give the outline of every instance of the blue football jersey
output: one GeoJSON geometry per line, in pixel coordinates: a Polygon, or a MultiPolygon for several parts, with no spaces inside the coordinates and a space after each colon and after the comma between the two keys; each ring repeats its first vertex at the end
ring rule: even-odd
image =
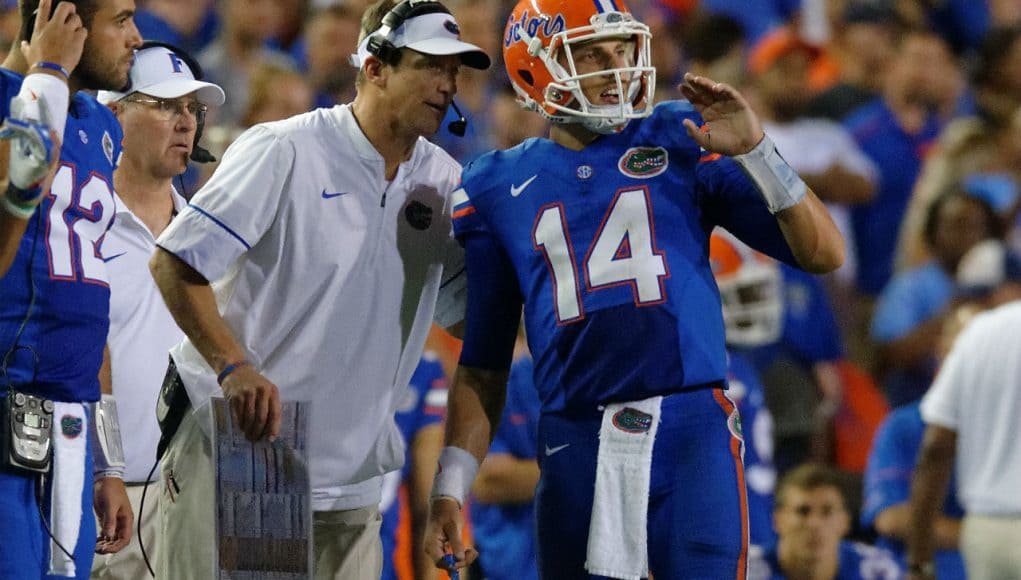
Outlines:
{"type": "MultiPolygon", "coordinates": [[[[0,353],[10,353],[5,378],[0,370],[0,381],[23,390],[59,401],[92,401],[100,398],[98,375],[109,326],[109,289],[105,262],[101,250],[103,238],[114,220],[113,173],[121,151],[122,129],[111,111],[89,95],[81,91],[72,97],[60,155],[60,165],[50,190],[31,219],[9,272],[0,281],[0,353]]],[[[5,118],[9,113],[10,100],[18,94],[24,77],[0,69],[0,105],[5,118]]]]}
{"type": "MultiPolygon", "coordinates": [[[[870,527],[882,511],[894,506],[904,504],[910,501],[912,479],[917,458],[923,442],[925,427],[920,411],[920,403],[916,402],[895,409],[887,416],[874,437],[864,477],[864,492],[861,522],[870,527]]],[[[937,577],[943,580],[957,580],[966,578],[965,568],[962,556],[958,550],[938,550],[935,555],[937,577]]],[[[956,474],[953,474],[942,507],[942,515],[959,520],[964,517],[964,511],[956,499],[956,474]]],[[[878,545],[893,552],[903,564],[906,560],[906,550],[904,544],[893,538],[880,536],[877,541],[878,545]]]]}
{"type": "MultiPolygon", "coordinates": [[[[883,549],[852,541],[841,541],[839,548],[839,560],[837,574],[834,580],[896,580],[904,577],[904,572],[889,552],[883,549]]],[[[775,549],[766,553],[763,559],[749,563],[749,580],[783,580],[787,578],[780,567],[775,549]]]]}
{"type": "MultiPolygon", "coordinates": [[[[448,381],[442,365],[434,353],[426,352],[416,369],[407,388],[399,398],[394,419],[410,453],[412,443],[419,430],[441,422],[445,416],[448,381]]],[[[398,493],[398,489],[411,468],[411,461],[406,461],[398,478],[389,473],[384,481],[381,531],[384,559],[382,580],[397,580],[396,566],[393,560],[396,551],[398,530],[401,525],[401,503],[404,497],[398,493]]]]}
{"type": "Polygon", "coordinates": [[[775,541],[772,516],[777,473],[773,461],[774,444],[773,439],[774,430],[772,417],[766,405],[764,391],[754,367],[740,352],[729,350],[728,395],[737,406],[740,415],[744,444],[743,455],[748,496],[748,507],[751,543],[766,548],[771,547],[775,541]]]}
{"type": "Polygon", "coordinates": [[[485,155],[465,167],[461,189],[454,194],[454,233],[466,247],[470,304],[462,364],[486,368],[509,367],[509,345],[517,319],[507,304],[524,309],[530,351],[535,359],[535,380],[545,411],[641,399],[692,388],[723,384],[726,372],[723,325],[719,295],[708,260],[708,239],[714,226],[723,226],[756,249],[788,263],[795,263],[777,224],[755,186],[732,159],[706,154],[684,131],[682,119],[702,121],[689,103],[676,101],[659,104],[649,118],[632,122],[620,133],[600,137],[581,151],[569,150],[548,139],[531,139],[514,148],[485,155]],[[508,351],[506,360],[492,361],[493,350],[508,351]],[[486,297],[472,293],[472,278],[486,297]],[[475,327],[473,310],[483,322],[475,327]]]}

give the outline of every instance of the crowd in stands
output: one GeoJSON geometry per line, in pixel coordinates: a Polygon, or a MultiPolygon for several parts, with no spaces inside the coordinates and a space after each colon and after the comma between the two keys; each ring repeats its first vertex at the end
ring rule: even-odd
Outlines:
{"type": "MultiPolygon", "coordinates": [[[[756,374],[771,421],[745,425],[746,431],[770,441],[756,443],[757,461],[770,465],[766,472],[749,470],[748,483],[768,498],[786,473],[792,476],[781,502],[763,501],[763,515],[781,535],[810,517],[791,508],[792,502],[815,502],[808,509],[836,509],[837,542],[845,535],[890,549],[902,562],[911,474],[923,427],[918,406],[964,316],[1014,297],[1011,284],[1021,282],[1021,221],[1021,3],[1016,0],[631,0],[630,7],[652,30],[659,100],[679,98],[675,87],[686,70],[731,84],[748,96],[782,155],[827,205],[848,243],[848,260],[838,272],[821,279],[781,267],[782,330],[766,344],[737,349],[756,374]],[[806,464],[831,466],[842,475],[804,471],[806,464]]],[[[177,45],[197,56],[207,79],[226,91],[226,105],[209,110],[203,143],[218,158],[245,128],[353,99],[356,70],[347,60],[356,48],[364,0],[138,0],[137,25],[143,37],[177,45]]],[[[493,148],[506,148],[547,131],[542,117],[519,109],[501,64],[488,71],[462,68],[456,101],[469,122],[464,138],[442,129],[434,139],[463,164],[493,148]]],[[[446,0],[461,26],[464,39],[500,56],[504,23],[514,3],[506,0],[446,0]]],[[[519,510],[531,497],[500,488],[500,473],[486,479],[485,467],[477,487],[482,568],[488,562],[484,541],[500,533],[488,506],[501,503],[518,506],[507,516],[528,530],[530,518],[519,510]]],[[[962,510],[951,493],[939,522],[940,578],[964,577],[960,557],[953,554],[962,510]]],[[[534,436],[510,432],[493,451],[522,464],[524,482],[534,476],[534,436]]],[[[17,1],[0,2],[0,46],[10,46],[18,26],[17,1]]],[[[509,430],[535,426],[535,405],[524,402],[504,413],[509,430]]],[[[795,552],[765,529],[761,546],[774,567],[795,552]]],[[[431,342],[448,373],[456,362],[458,344],[438,333],[431,342]]],[[[429,386],[444,382],[434,376],[418,387],[431,415],[442,405],[429,386]]],[[[212,170],[209,166],[189,170],[184,193],[193,193],[212,170]]],[[[832,544],[865,554],[866,547],[832,544]]],[[[412,453],[437,453],[411,444],[412,453]]],[[[516,553],[535,554],[522,545],[516,553]]],[[[397,567],[407,575],[410,562],[397,567]]]]}

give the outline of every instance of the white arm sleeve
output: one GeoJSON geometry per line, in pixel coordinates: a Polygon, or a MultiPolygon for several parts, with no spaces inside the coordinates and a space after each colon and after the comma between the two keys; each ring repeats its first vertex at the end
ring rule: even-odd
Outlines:
{"type": "Polygon", "coordinates": [[[295,153],[292,142],[265,127],[256,126],[242,134],[228,149],[213,176],[159,238],[158,245],[187,263],[211,282],[219,279],[238,258],[259,241],[273,223],[285,191],[289,186],[295,153]]]}
{"type": "MultiPolygon", "coordinates": [[[[23,98],[27,104],[40,102],[37,96],[42,96],[47,108],[45,120],[62,141],[70,102],[70,95],[67,83],[52,75],[40,73],[26,75],[18,95],[23,98]]],[[[37,121],[44,120],[38,112],[27,110],[27,117],[37,121]]]]}

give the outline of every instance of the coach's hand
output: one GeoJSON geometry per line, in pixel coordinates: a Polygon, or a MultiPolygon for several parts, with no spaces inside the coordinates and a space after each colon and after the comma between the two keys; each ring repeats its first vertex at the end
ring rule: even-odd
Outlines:
{"type": "Polygon", "coordinates": [[[679,89],[701,115],[705,124],[699,128],[693,121],[685,119],[683,123],[689,136],[707,151],[729,156],[739,155],[749,152],[762,140],[764,133],[758,117],[744,98],[736,89],[725,83],[718,83],[708,78],[686,73],[679,89]]]}
{"type": "MultiPolygon", "coordinates": [[[[75,5],[71,2],[65,1],[60,2],[50,17],[52,0],[40,0],[30,41],[21,43],[21,50],[29,66],[42,61],[59,64],[67,71],[72,71],[78,64],[81,57],[88,32],[84,25],[75,5]]],[[[58,72],[45,70],[45,72],[60,77],[58,72]]]]}
{"type": "Polygon", "coordinates": [[[99,554],[110,554],[115,553],[127,546],[130,541],[132,533],[133,514],[123,481],[116,477],[105,477],[94,481],[94,507],[99,523],[98,536],[95,551],[99,554]]]}
{"type": "Polygon", "coordinates": [[[254,442],[268,437],[271,442],[279,435],[281,416],[281,406],[278,388],[251,365],[243,365],[232,372],[223,380],[222,387],[225,397],[229,403],[234,422],[245,434],[247,439],[254,442]]]}
{"type": "Polygon", "coordinates": [[[436,497],[431,502],[430,511],[423,543],[423,548],[430,559],[440,569],[449,570],[448,565],[444,560],[448,546],[455,559],[454,569],[459,570],[468,566],[478,557],[478,552],[473,548],[464,546],[461,539],[463,524],[463,518],[460,507],[454,499],[446,497],[436,497]]]}

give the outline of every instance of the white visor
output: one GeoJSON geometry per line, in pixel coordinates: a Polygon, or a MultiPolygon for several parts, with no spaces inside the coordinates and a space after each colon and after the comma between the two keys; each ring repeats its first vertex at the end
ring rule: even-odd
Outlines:
{"type": "MultiPolygon", "coordinates": [[[[477,69],[489,69],[491,62],[490,57],[479,47],[460,40],[460,30],[453,16],[446,13],[432,13],[410,18],[388,36],[394,47],[411,49],[424,54],[441,56],[448,55],[460,55],[463,65],[477,69]]],[[[368,43],[372,36],[380,32],[382,28],[364,37],[359,45],[357,54],[351,56],[351,63],[358,68],[362,67],[369,56],[368,43]]]]}
{"type": "Polygon", "coordinates": [[[207,105],[222,105],[225,100],[224,90],[216,84],[196,80],[192,71],[183,59],[166,47],[156,46],[137,51],[129,75],[129,85],[125,91],[100,91],[97,95],[97,99],[104,104],[120,100],[127,95],[136,92],[157,98],[172,99],[197,92],[198,101],[207,105]]]}

